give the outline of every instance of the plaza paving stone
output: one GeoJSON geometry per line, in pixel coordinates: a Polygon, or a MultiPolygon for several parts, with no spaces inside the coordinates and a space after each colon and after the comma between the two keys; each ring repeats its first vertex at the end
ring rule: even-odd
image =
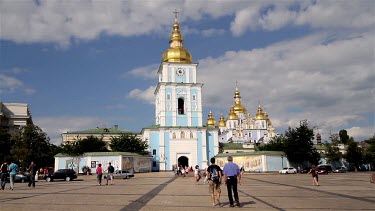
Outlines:
{"type": "Polygon", "coordinates": [[[134,178],[122,180],[114,180],[114,185],[106,186],[104,181],[102,187],[97,184],[95,175],[87,176],[81,176],[76,180],[68,182],[64,181],[56,181],[52,182],[38,181],[35,188],[29,188],[26,183],[16,183],[13,191],[9,191],[9,183],[4,191],[0,191],[0,210],[125,210],[140,210],[145,211],[168,210],[231,210],[235,209],[250,210],[375,210],[375,185],[369,182],[370,173],[351,173],[320,175],[319,179],[320,187],[311,186],[311,175],[304,174],[284,175],[269,173],[245,173],[242,182],[238,187],[241,206],[240,208],[230,208],[227,196],[226,186],[222,186],[222,207],[212,206],[208,191],[208,185],[201,180],[199,185],[194,185],[194,179],[191,174],[187,177],[174,177],[171,172],[156,172],[135,174],[134,178]]]}

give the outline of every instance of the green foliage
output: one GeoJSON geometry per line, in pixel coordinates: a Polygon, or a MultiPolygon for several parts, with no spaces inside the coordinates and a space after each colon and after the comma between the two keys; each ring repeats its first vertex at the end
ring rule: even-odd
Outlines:
{"type": "Polygon", "coordinates": [[[285,132],[284,151],[286,153],[287,157],[290,162],[298,164],[302,164],[307,161],[313,164],[317,164],[320,158],[319,154],[313,145],[314,134],[313,129],[309,127],[307,120],[300,121],[300,126],[294,129],[290,128],[285,132]]]}
{"type": "Polygon", "coordinates": [[[14,143],[10,151],[14,160],[19,161],[21,166],[25,167],[29,165],[32,160],[40,167],[54,164],[54,154],[58,149],[49,142],[49,137],[47,137],[46,133],[41,130],[38,126],[34,125],[26,125],[19,130],[14,133],[11,138],[12,142],[14,143]]]}
{"type": "Polygon", "coordinates": [[[108,150],[106,144],[103,140],[93,136],[89,136],[89,137],[83,139],[65,143],[61,145],[62,153],[65,154],[75,157],[80,156],[86,152],[107,152],[108,150]]]}
{"type": "Polygon", "coordinates": [[[271,139],[269,143],[257,146],[260,151],[284,151],[285,149],[285,136],[281,135],[280,136],[274,137],[271,139]]]}
{"type": "Polygon", "coordinates": [[[326,141],[325,145],[327,149],[327,152],[325,154],[329,163],[335,163],[335,162],[340,160],[343,156],[339,149],[337,145],[331,143],[327,143],[326,141]]]}
{"type": "Polygon", "coordinates": [[[8,162],[11,158],[10,152],[12,145],[11,136],[5,129],[1,128],[0,129],[0,162],[8,160],[8,162]]]}
{"type": "Polygon", "coordinates": [[[137,138],[137,134],[126,133],[124,134],[123,134],[119,137],[112,137],[111,140],[110,147],[112,151],[130,152],[142,154],[148,154],[147,150],[148,146],[147,142],[140,140],[142,139],[137,138]]]}
{"type": "Polygon", "coordinates": [[[373,137],[368,140],[364,141],[369,145],[367,148],[364,153],[364,162],[366,163],[370,163],[374,165],[375,165],[375,134],[373,137]]]}
{"type": "Polygon", "coordinates": [[[340,130],[339,133],[340,140],[342,144],[346,144],[345,145],[349,143],[349,137],[346,130],[340,130]]]}
{"type": "Polygon", "coordinates": [[[339,134],[333,134],[330,136],[331,144],[336,145],[340,144],[341,143],[339,134]]]}
{"type": "Polygon", "coordinates": [[[358,143],[354,141],[351,139],[349,139],[349,142],[347,151],[344,157],[350,164],[354,165],[356,172],[358,167],[362,162],[363,160],[363,153],[362,149],[358,147],[358,143]]]}

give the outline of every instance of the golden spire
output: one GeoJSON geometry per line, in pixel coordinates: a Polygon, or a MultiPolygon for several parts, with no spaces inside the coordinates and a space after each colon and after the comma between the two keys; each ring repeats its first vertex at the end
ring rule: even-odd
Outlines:
{"type": "Polygon", "coordinates": [[[270,120],[267,112],[265,110],[264,113],[263,113],[267,121],[267,125],[271,127],[272,126],[272,122],[270,120]]]}
{"type": "Polygon", "coordinates": [[[234,98],[235,104],[233,107],[234,111],[234,113],[238,115],[240,113],[245,113],[243,114],[247,113],[247,111],[245,107],[241,104],[241,100],[240,100],[241,98],[240,93],[237,86],[238,82],[236,80],[236,87],[235,94],[234,98]]]}
{"type": "Polygon", "coordinates": [[[210,112],[208,115],[207,124],[206,122],[207,127],[215,127],[216,126],[216,122],[214,118],[213,119],[213,115],[211,111],[210,112]]]}
{"type": "Polygon", "coordinates": [[[226,125],[225,118],[224,120],[224,116],[225,115],[221,114],[219,123],[218,124],[219,127],[225,127],[226,125]]]}
{"type": "Polygon", "coordinates": [[[233,105],[230,109],[230,112],[228,116],[227,120],[238,120],[239,119],[237,115],[234,111],[234,107],[233,105]]]}
{"type": "Polygon", "coordinates": [[[183,47],[183,39],[181,34],[179,30],[179,25],[177,17],[178,12],[176,11],[172,13],[176,14],[175,15],[175,22],[173,26],[173,31],[169,42],[170,44],[170,48],[164,52],[162,58],[162,62],[166,62],[185,63],[192,63],[192,57],[189,51],[184,48],[183,47]]]}
{"type": "Polygon", "coordinates": [[[260,105],[258,107],[258,111],[255,117],[257,121],[258,120],[266,120],[266,118],[260,105]]]}

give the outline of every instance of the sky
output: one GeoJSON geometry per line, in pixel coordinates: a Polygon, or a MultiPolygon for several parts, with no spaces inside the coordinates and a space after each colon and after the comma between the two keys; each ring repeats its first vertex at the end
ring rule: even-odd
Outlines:
{"type": "Polygon", "coordinates": [[[368,139],[375,134],[375,1],[370,0],[346,1],[243,1],[153,1],[149,0],[129,1],[90,1],[0,0],[0,101],[7,103],[28,103],[33,120],[50,138],[52,143],[61,144],[61,133],[66,132],[118,125],[119,129],[140,132],[142,128],[155,124],[154,90],[157,84],[157,71],[163,52],[168,49],[174,18],[173,11],[178,10],[178,20],[184,40],[184,47],[190,51],[194,63],[199,63],[197,81],[203,84],[203,97],[204,123],[210,110],[218,121],[220,114],[228,115],[232,104],[237,80],[242,102],[252,117],[256,114],[259,103],[268,114],[277,132],[282,134],[290,127],[298,127],[301,120],[307,120],[316,133],[321,133],[323,142],[329,140],[329,136],[344,129],[357,141],[368,139]]]}

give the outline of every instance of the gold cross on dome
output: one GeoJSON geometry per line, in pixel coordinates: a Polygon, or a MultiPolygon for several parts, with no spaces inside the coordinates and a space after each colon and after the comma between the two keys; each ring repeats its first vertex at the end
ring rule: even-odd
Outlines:
{"type": "Polygon", "coordinates": [[[178,13],[179,13],[176,8],[174,12],[173,12],[175,15],[175,22],[177,22],[178,13]]]}

